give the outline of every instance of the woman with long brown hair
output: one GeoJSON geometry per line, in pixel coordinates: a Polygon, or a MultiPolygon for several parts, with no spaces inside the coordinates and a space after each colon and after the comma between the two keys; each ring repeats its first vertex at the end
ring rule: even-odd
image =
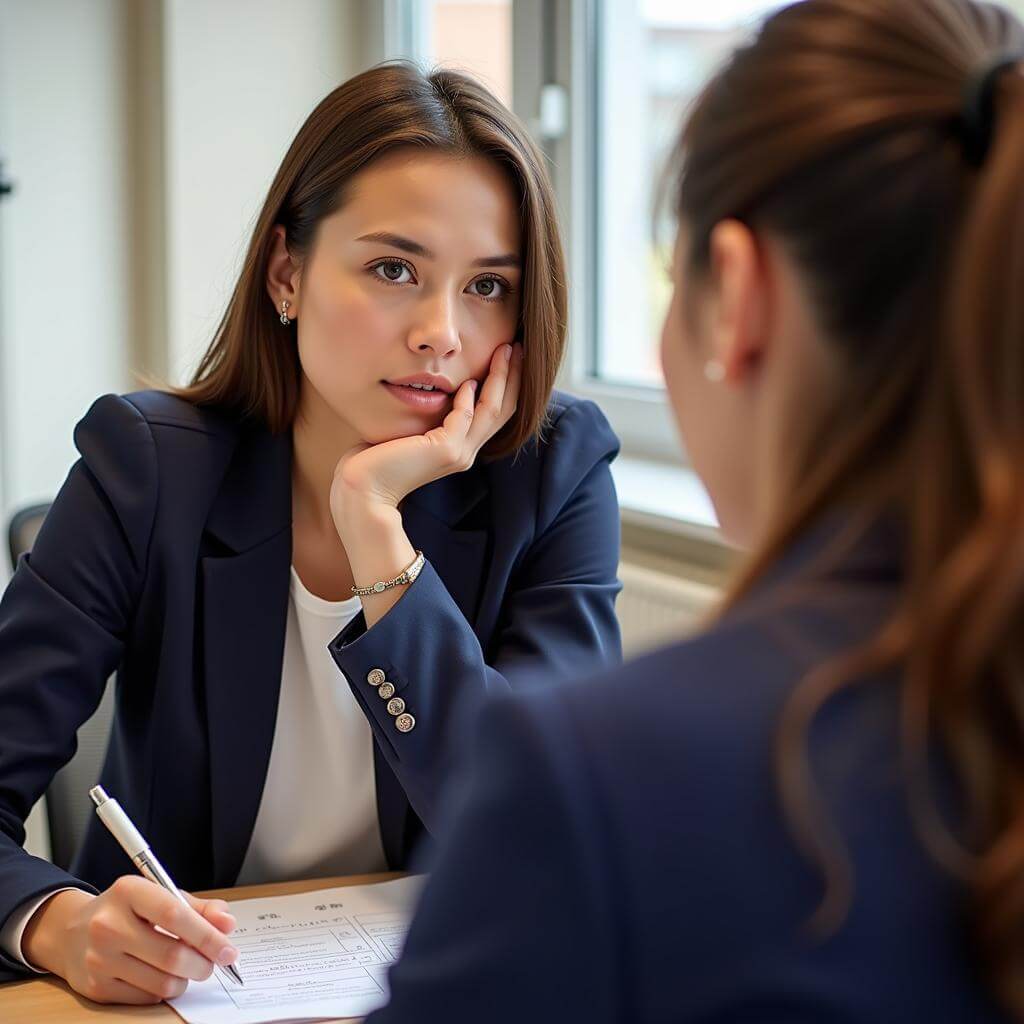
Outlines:
{"type": "Polygon", "coordinates": [[[111,671],[118,671],[114,728],[100,781],[124,806],[178,883],[189,889],[407,867],[416,841],[439,830],[440,807],[461,757],[456,722],[488,694],[509,689],[519,671],[617,661],[618,514],[608,465],[618,443],[597,407],[551,391],[565,340],[565,277],[553,197],[543,158],[518,121],[480,85],[461,74],[386,64],[329,93],[299,130],[270,188],[228,309],[188,388],[100,398],[77,428],[78,461],[0,605],[0,978],[51,969],[92,1000],[140,1003],[172,996],[236,956],[224,905],[195,901],[193,913],[134,872],[121,851],[95,820],[68,872],[22,850],[24,817],[74,750],[76,730],[95,708],[111,671]]]}
{"type": "Polygon", "coordinates": [[[707,85],[680,138],[672,187],[679,227],[672,303],[661,339],[666,385],[690,458],[707,484],[724,528],[752,551],[721,612],[705,633],[594,680],[498,701],[477,724],[486,744],[422,901],[380,1021],[752,1021],[991,1021],[1024,1017],[1024,27],[1004,9],[967,0],[806,0],[773,14],[707,85]]]}

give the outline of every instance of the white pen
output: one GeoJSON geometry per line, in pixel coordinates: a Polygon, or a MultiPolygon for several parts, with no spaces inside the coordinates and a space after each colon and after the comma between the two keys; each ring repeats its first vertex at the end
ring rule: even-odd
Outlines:
{"type": "MultiPolygon", "coordinates": [[[[109,797],[101,786],[95,786],[89,792],[99,817],[142,874],[148,879],[163,887],[185,905],[192,907],[161,864],[117,800],[109,797]]],[[[245,984],[233,964],[222,968],[240,985],[245,984]]]]}

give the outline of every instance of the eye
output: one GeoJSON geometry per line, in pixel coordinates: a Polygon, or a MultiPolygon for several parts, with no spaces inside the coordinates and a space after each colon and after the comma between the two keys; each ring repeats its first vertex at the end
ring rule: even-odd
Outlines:
{"type": "Polygon", "coordinates": [[[509,284],[501,278],[490,276],[478,278],[471,283],[469,288],[478,290],[469,292],[488,301],[500,301],[507,297],[512,290],[509,284]]]}
{"type": "Polygon", "coordinates": [[[370,266],[370,270],[374,277],[389,284],[399,284],[414,283],[415,279],[413,275],[412,268],[406,261],[394,258],[380,260],[370,266]]]}

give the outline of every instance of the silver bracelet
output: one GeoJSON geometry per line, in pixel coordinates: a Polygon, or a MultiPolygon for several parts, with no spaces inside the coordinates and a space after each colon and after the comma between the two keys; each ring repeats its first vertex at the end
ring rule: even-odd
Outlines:
{"type": "Polygon", "coordinates": [[[419,575],[425,563],[425,557],[421,551],[417,551],[416,556],[412,563],[393,579],[385,581],[378,581],[367,587],[352,586],[351,591],[353,595],[364,596],[381,593],[392,587],[411,584],[419,575]]]}

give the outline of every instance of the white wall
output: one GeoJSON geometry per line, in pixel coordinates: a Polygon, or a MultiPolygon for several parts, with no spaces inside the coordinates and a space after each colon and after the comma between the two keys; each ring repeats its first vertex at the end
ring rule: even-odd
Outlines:
{"type": "Polygon", "coordinates": [[[136,388],[138,370],[183,381],[207,343],[225,306],[262,198],[296,130],[323,94],[378,57],[364,43],[373,0],[31,0],[0,0],[0,156],[17,191],[0,205],[0,513],[53,495],[74,458],[72,427],[99,393],[136,388]]]}
{"type": "MultiPolygon", "coordinates": [[[[137,387],[139,370],[182,382],[208,342],[227,301],[257,211],[278,163],[303,119],[325,92],[381,56],[366,44],[375,10],[374,0],[216,0],[0,0],[0,156],[16,192],[0,204],[0,523],[17,507],[53,497],[75,457],[72,428],[98,394],[137,387]]],[[[7,576],[6,559],[0,557],[0,584],[7,576]]]]}
{"type": "MultiPolygon", "coordinates": [[[[71,430],[95,396],[135,388],[140,369],[182,381],[206,344],[223,310],[263,195],[298,126],[324,93],[381,55],[363,45],[375,0],[0,0],[0,157],[17,191],[0,204],[0,523],[21,504],[52,498],[76,456],[71,430]]],[[[46,857],[50,845],[40,803],[28,821],[28,849],[46,857]]],[[[8,576],[5,542],[0,552],[0,588],[8,576]]]]}
{"type": "Polygon", "coordinates": [[[96,395],[127,387],[128,247],[125,211],[124,54],[122,0],[32,0],[0,0],[0,154],[17,191],[0,204],[0,336],[3,374],[0,384],[0,436],[5,467],[0,507],[6,511],[25,502],[52,497],[74,457],[70,430],[96,395]]]}
{"type": "Polygon", "coordinates": [[[167,168],[169,371],[174,382],[182,382],[207,345],[223,311],[241,264],[251,228],[276,170],[298,128],[320,98],[362,66],[358,3],[333,0],[216,0],[166,0],[164,40],[167,168]]]}

